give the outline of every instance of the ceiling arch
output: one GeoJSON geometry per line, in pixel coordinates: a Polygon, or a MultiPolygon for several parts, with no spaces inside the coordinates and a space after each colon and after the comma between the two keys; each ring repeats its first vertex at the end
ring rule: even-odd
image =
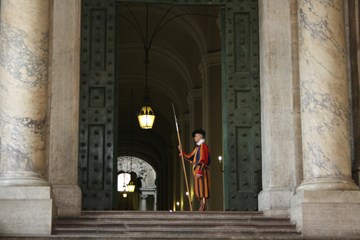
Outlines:
{"type": "MultiPolygon", "coordinates": [[[[188,89],[192,89],[193,85],[191,76],[191,72],[188,67],[185,60],[177,50],[173,47],[163,47],[165,43],[162,45],[154,45],[151,49],[150,55],[151,53],[149,68],[153,68],[152,67],[157,64],[152,64],[153,61],[159,65],[157,66],[164,66],[165,62],[167,69],[170,69],[181,76],[183,82],[185,82],[188,89]]],[[[119,48],[120,54],[120,64],[122,63],[121,59],[127,59],[134,56],[136,54],[140,60],[142,55],[143,57],[144,50],[140,44],[135,42],[131,43],[127,42],[128,43],[121,43],[119,48]]],[[[141,65],[139,69],[144,70],[145,67],[142,60],[137,66],[141,65]]],[[[131,69],[129,68],[123,67],[126,69],[131,69]]]]}
{"type": "MultiPolygon", "coordinates": [[[[159,32],[156,35],[154,40],[157,41],[161,36],[162,38],[167,37],[169,29],[175,29],[180,32],[178,34],[191,39],[196,43],[201,55],[205,54],[207,51],[206,37],[202,28],[193,16],[197,13],[184,6],[149,4],[148,12],[149,16],[149,29],[148,36],[151,38],[155,29],[169,9],[168,13],[165,17],[159,32]]],[[[146,10],[146,4],[137,4],[131,5],[126,2],[125,7],[121,7],[119,12],[121,16],[126,17],[127,20],[120,25],[120,29],[123,28],[127,30],[134,30],[134,26],[138,26],[145,36],[146,10]]],[[[141,37],[137,36],[137,40],[139,41],[141,37]]]]}

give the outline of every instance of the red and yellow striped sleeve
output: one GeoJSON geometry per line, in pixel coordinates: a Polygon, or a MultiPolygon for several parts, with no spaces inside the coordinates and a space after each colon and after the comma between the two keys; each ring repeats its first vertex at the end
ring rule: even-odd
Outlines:
{"type": "Polygon", "coordinates": [[[191,162],[192,162],[195,156],[197,148],[196,148],[189,154],[184,151],[182,151],[182,153],[185,159],[191,162]]]}

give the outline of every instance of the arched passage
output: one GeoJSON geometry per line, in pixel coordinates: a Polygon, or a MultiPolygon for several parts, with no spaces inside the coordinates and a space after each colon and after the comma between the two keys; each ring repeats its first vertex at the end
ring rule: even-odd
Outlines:
{"type": "Polygon", "coordinates": [[[130,175],[128,181],[121,182],[122,178],[118,180],[118,186],[124,184],[128,184],[128,182],[132,182],[135,186],[135,192],[130,192],[126,189],[118,189],[119,204],[118,208],[121,210],[157,210],[157,199],[158,199],[156,182],[157,174],[155,170],[149,163],[144,160],[137,157],[129,156],[119,156],[117,159],[117,170],[119,175],[122,174],[127,173],[130,175]],[[128,194],[124,196],[123,193],[128,194]]]}

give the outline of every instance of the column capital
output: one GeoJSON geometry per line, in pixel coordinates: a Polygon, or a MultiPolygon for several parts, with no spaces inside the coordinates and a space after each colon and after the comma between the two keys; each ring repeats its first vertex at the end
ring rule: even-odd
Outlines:
{"type": "Polygon", "coordinates": [[[180,124],[185,124],[190,122],[190,114],[188,113],[183,113],[185,114],[181,114],[179,117],[179,120],[180,124]]]}
{"type": "Polygon", "coordinates": [[[207,54],[203,55],[202,59],[199,65],[199,69],[206,68],[210,67],[215,65],[216,66],[221,64],[221,51],[215,51],[213,52],[208,52],[207,54]]]}
{"type": "Polygon", "coordinates": [[[189,105],[190,103],[190,105],[196,100],[202,99],[202,88],[196,88],[198,89],[194,89],[190,90],[187,96],[187,101],[189,105]]]}
{"type": "Polygon", "coordinates": [[[148,195],[146,194],[140,194],[140,198],[143,199],[147,199],[148,195]]]}
{"type": "Polygon", "coordinates": [[[207,79],[207,74],[208,68],[213,66],[217,66],[221,64],[221,51],[218,51],[214,52],[210,52],[206,54],[202,57],[202,61],[200,63],[198,67],[201,74],[202,81],[207,79]]]}
{"type": "Polygon", "coordinates": [[[219,34],[221,37],[222,33],[222,26],[221,15],[219,12],[219,16],[216,21],[216,24],[219,30],[219,34]]]}

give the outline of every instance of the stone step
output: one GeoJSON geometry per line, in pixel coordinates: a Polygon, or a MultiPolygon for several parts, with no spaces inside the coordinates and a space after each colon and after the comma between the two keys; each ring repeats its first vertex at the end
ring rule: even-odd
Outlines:
{"type": "Polygon", "coordinates": [[[101,219],[101,221],[98,219],[87,219],[76,218],[72,219],[59,219],[55,222],[57,226],[61,226],[68,225],[66,226],[98,225],[105,226],[109,225],[120,226],[125,224],[128,226],[137,226],[158,225],[162,224],[168,226],[176,225],[177,227],[182,225],[190,227],[195,226],[251,226],[284,227],[296,227],[288,221],[267,221],[262,219],[254,220],[245,220],[241,221],[231,220],[212,220],[204,222],[199,222],[193,219],[184,221],[185,220],[168,219],[164,221],[157,219],[156,220],[150,219],[145,220],[143,219],[130,219],[132,220],[124,219],[101,219]]]}
{"type": "Polygon", "coordinates": [[[296,226],[290,222],[289,218],[283,217],[269,217],[265,216],[260,212],[169,212],[161,211],[153,212],[105,211],[83,211],[81,216],[75,217],[59,218],[55,220],[52,237],[59,238],[94,238],[125,239],[301,239],[301,234],[296,230],[296,226]]]}
{"type": "Polygon", "coordinates": [[[262,239],[302,239],[301,234],[280,233],[258,233],[254,232],[230,233],[189,233],[191,234],[181,233],[157,233],[153,232],[144,234],[144,233],[131,232],[133,233],[123,233],[119,234],[109,233],[91,233],[87,234],[81,233],[76,233],[63,235],[63,234],[52,235],[51,238],[66,239],[140,239],[157,239],[155,240],[164,239],[189,239],[193,240],[198,239],[223,239],[262,239]]]}
{"type": "Polygon", "coordinates": [[[266,238],[271,239],[301,239],[301,235],[297,232],[273,231],[264,231],[246,230],[233,232],[213,231],[157,231],[157,228],[152,231],[129,231],[125,232],[117,231],[108,231],[104,232],[98,231],[90,231],[86,232],[82,231],[58,232],[53,233],[52,237],[56,237],[69,238],[73,239],[76,238],[104,238],[115,239],[119,238],[134,239],[258,239],[256,238],[262,239],[266,238]]]}
{"type": "Polygon", "coordinates": [[[206,211],[202,212],[196,211],[92,211],[86,210],[88,211],[82,211],[81,215],[82,217],[89,216],[121,216],[138,217],[149,216],[147,215],[156,216],[170,216],[174,215],[179,217],[184,216],[192,216],[199,217],[203,216],[232,217],[236,217],[240,216],[244,217],[253,216],[260,216],[264,217],[263,213],[256,211],[236,211],[238,212],[232,211],[206,211]]]}
{"type": "Polygon", "coordinates": [[[110,222],[125,221],[129,222],[140,221],[147,221],[150,219],[153,221],[193,221],[200,222],[198,221],[214,222],[218,222],[220,221],[225,223],[228,222],[250,223],[256,223],[269,222],[282,224],[283,223],[289,223],[289,218],[264,217],[242,217],[226,218],[206,217],[202,217],[202,218],[190,216],[186,217],[186,216],[179,217],[172,215],[174,216],[153,217],[155,216],[147,215],[149,216],[135,217],[120,216],[116,217],[88,217],[90,216],[82,217],[62,218],[57,220],[60,222],[71,221],[94,222],[98,221],[100,219],[105,222],[110,222]]]}
{"type": "Polygon", "coordinates": [[[234,220],[238,221],[251,219],[252,220],[277,221],[281,221],[288,222],[290,218],[284,217],[271,217],[265,216],[260,212],[164,212],[136,211],[138,212],[118,211],[111,211],[107,212],[101,211],[102,212],[90,211],[83,211],[81,215],[82,219],[100,218],[105,219],[114,218],[119,219],[119,218],[128,220],[135,219],[149,219],[151,216],[151,219],[189,219],[189,216],[191,219],[222,220],[234,220]]]}
{"type": "Polygon", "coordinates": [[[62,226],[60,225],[54,226],[53,230],[58,231],[71,231],[73,230],[90,231],[96,230],[101,231],[133,231],[151,231],[155,229],[162,231],[162,230],[167,231],[171,230],[172,231],[205,231],[243,231],[247,230],[270,231],[296,231],[296,228],[293,226],[281,226],[277,225],[273,226],[269,225],[268,226],[260,225],[234,226],[223,225],[219,224],[220,225],[207,226],[203,225],[195,226],[190,226],[183,224],[166,224],[162,223],[159,225],[152,224],[144,225],[131,225],[127,224],[117,225],[106,225],[100,224],[91,226],[87,225],[66,225],[62,226]]]}
{"type": "MultiPolygon", "coordinates": [[[[204,239],[210,240],[211,239],[217,239],[221,240],[230,239],[240,239],[255,240],[260,239],[277,240],[284,239],[288,240],[295,239],[303,239],[299,234],[280,234],[282,235],[276,234],[253,234],[255,233],[247,234],[229,234],[225,235],[221,234],[195,234],[189,235],[173,234],[153,233],[145,235],[141,233],[130,233],[128,234],[97,234],[83,235],[79,234],[67,235],[66,236],[62,235],[54,235],[50,238],[65,239],[125,239],[140,239],[138,240],[145,239],[150,239],[154,240],[165,239],[185,239],[189,240],[204,239]]],[[[38,240],[40,238],[35,238],[38,240]]]]}

